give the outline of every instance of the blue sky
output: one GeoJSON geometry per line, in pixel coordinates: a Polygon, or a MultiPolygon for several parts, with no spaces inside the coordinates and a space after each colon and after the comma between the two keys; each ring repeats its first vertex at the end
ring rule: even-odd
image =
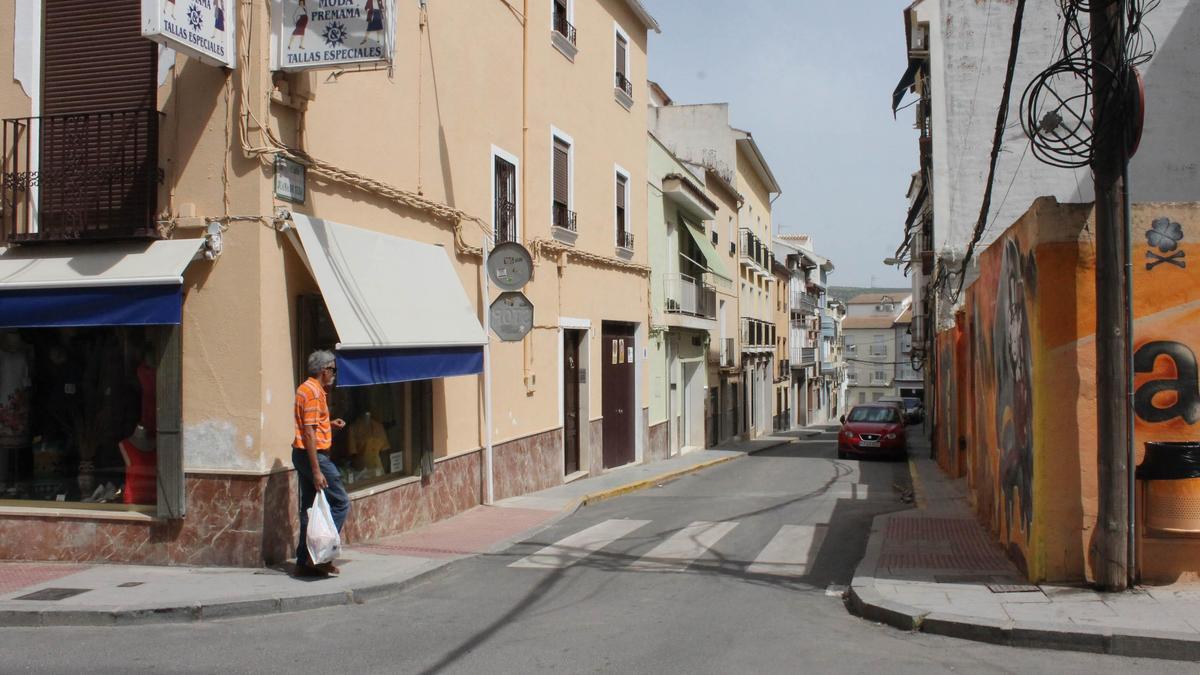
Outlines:
{"type": "Polygon", "coordinates": [[[906,65],[902,12],[911,0],[642,0],[664,31],[650,36],[649,73],[677,103],[729,102],[732,125],[752,132],[784,191],[775,204],[773,219],[778,231],[812,233],[818,252],[832,259],[836,267],[830,282],[836,285],[909,285],[899,271],[881,264],[899,245],[907,206],[905,192],[918,160],[912,109],[905,110],[893,121],[889,97],[906,65]]]}

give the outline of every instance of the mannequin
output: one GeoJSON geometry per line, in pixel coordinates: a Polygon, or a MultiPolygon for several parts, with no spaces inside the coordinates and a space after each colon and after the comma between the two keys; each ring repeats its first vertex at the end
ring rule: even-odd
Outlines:
{"type": "Polygon", "coordinates": [[[0,490],[11,490],[15,476],[10,476],[10,469],[18,451],[29,449],[31,441],[31,407],[32,385],[31,368],[29,360],[30,352],[17,331],[0,331],[0,490]]]}
{"type": "Polygon", "coordinates": [[[382,453],[390,449],[390,443],[383,425],[373,418],[369,410],[361,414],[349,427],[349,452],[354,458],[354,463],[362,472],[361,478],[377,477],[387,472],[383,464],[382,453]]]}
{"type": "Polygon", "coordinates": [[[157,463],[156,440],[140,423],[128,438],[119,443],[119,448],[126,467],[125,485],[123,495],[123,502],[127,504],[153,504],[157,502],[156,467],[157,463]]]}

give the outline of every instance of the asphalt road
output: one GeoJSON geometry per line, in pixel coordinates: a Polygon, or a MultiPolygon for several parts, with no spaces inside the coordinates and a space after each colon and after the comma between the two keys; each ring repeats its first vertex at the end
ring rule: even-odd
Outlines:
{"type": "Polygon", "coordinates": [[[1050,672],[1063,673],[1196,671],[1195,664],[1001,647],[898,631],[849,616],[839,596],[863,552],[872,516],[909,507],[898,498],[909,482],[906,463],[835,460],[832,433],[714,467],[662,486],[590,506],[502,553],[460,561],[433,578],[398,595],[359,606],[206,623],[110,628],[0,629],[0,671],[106,672],[535,673],[823,673],[1050,672]]]}

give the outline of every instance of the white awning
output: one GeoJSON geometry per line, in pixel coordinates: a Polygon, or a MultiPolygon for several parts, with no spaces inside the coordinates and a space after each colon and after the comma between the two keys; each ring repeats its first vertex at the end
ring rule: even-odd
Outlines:
{"type": "Polygon", "coordinates": [[[182,284],[184,271],[205,241],[201,238],[194,239],[104,243],[92,242],[73,244],[0,248],[0,290],[88,287],[138,286],[182,284]]]}
{"type": "Polygon", "coordinates": [[[444,248],[343,224],[293,213],[294,232],[300,237],[298,249],[318,283],[339,337],[338,350],[413,349],[435,347],[480,347],[486,343],[486,335],[444,248]]]}

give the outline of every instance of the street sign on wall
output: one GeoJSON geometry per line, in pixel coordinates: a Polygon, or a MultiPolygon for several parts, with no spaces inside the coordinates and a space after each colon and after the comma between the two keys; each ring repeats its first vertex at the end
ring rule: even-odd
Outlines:
{"type": "Polygon", "coordinates": [[[275,196],[279,199],[303,205],[306,199],[306,167],[302,164],[277,154],[275,165],[275,177],[274,186],[275,196]]]}
{"type": "Polygon", "coordinates": [[[520,244],[515,242],[504,242],[494,247],[488,254],[487,272],[492,282],[502,291],[517,291],[521,289],[530,281],[532,274],[532,259],[529,251],[520,244]]]}
{"type": "Polygon", "coordinates": [[[491,330],[503,341],[520,341],[532,329],[534,310],[532,303],[520,292],[512,291],[501,293],[489,308],[489,321],[491,330]]]}
{"type": "Polygon", "coordinates": [[[391,61],[394,48],[394,0],[272,0],[272,68],[286,70],[334,67],[346,65],[391,61]]]}
{"type": "Polygon", "coordinates": [[[210,65],[236,68],[236,22],[237,0],[142,0],[141,35],[210,65]]]}

